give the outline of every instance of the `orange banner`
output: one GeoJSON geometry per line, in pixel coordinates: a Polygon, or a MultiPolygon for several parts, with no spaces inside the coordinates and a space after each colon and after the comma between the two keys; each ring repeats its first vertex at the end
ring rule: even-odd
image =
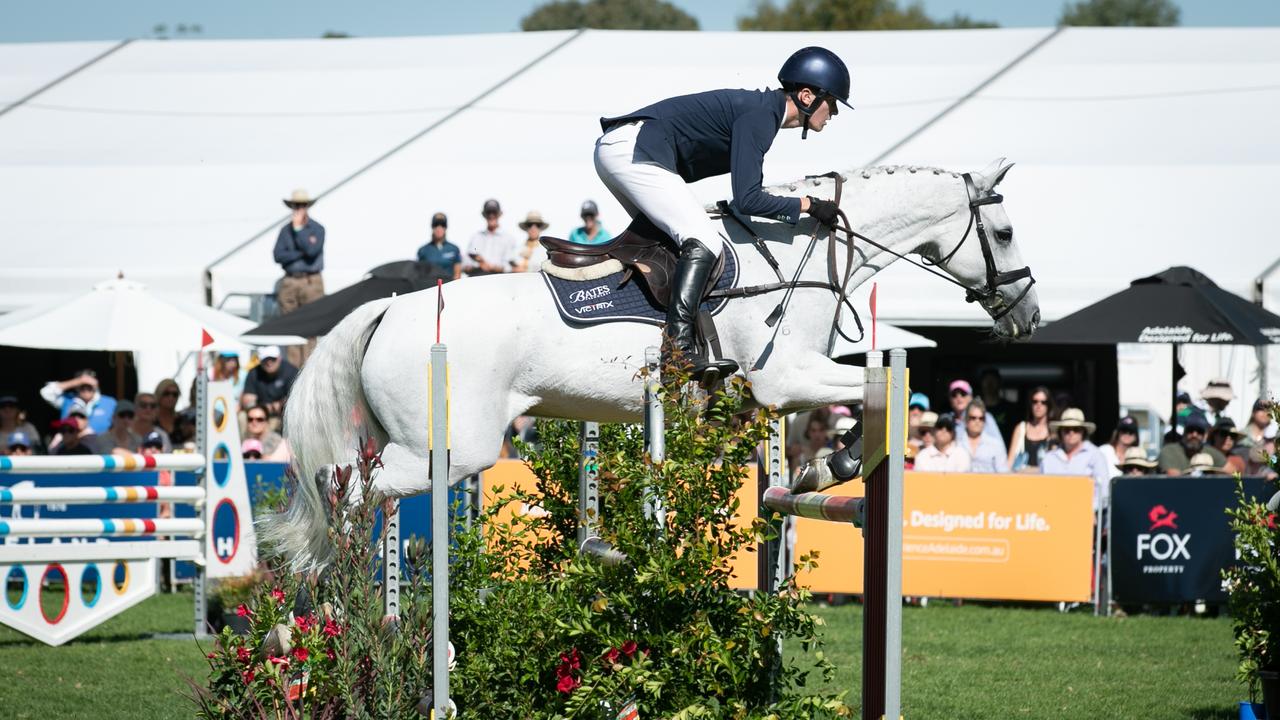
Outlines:
{"type": "MultiPolygon", "coordinates": [[[[914,596],[1049,601],[1088,601],[1091,592],[1093,525],[1092,501],[1093,481],[1089,477],[1009,474],[926,473],[906,472],[904,502],[903,595],[914,596]]],[[[816,592],[858,594],[862,593],[863,547],[861,531],[851,525],[795,518],[793,558],[812,551],[819,552],[818,567],[801,575],[801,583],[816,592]]],[[[486,490],[497,485],[533,488],[533,477],[523,462],[503,461],[483,475],[486,490]]],[[[757,552],[745,552],[735,562],[735,586],[745,589],[757,587],[757,552]]],[[[739,493],[743,518],[753,517],[758,508],[754,468],[739,493]]],[[[863,485],[856,482],[828,491],[836,495],[861,496],[863,485]]]]}

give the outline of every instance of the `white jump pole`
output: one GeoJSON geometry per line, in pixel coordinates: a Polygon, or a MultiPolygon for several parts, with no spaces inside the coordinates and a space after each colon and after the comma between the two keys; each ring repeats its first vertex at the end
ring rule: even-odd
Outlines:
{"type": "Polygon", "coordinates": [[[162,471],[177,471],[200,472],[205,468],[206,460],[204,454],[160,454],[148,456],[137,454],[120,455],[46,456],[0,456],[0,474],[56,474],[79,473],[162,471]]]}
{"type": "Polygon", "coordinates": [[[438,342],[430,348],[429,384],[430,388],[428,430],[432,487],[431,494],[432,541],[432,611],[433,699],[434,717],[439,720],[449,717],[451,712],[448,657],[449,637],[449,566],[450,538],[449,497],[449,415],[447,345],[438,342]]]}
{"type": "Polygon", "coordinates": [[[0,488],[0,504],[113,504],[168,502],[200,505],[204,503],[207,494],[203,488],[192,486],[112,486],[108,487],[36,487],[0,488]]]}

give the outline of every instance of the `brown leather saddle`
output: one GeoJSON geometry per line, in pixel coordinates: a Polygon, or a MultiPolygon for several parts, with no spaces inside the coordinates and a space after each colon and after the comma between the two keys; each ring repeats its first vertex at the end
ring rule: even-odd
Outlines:
{"type": "MultiPolygon", "coordinates": [[[[587,245],[547,236],[540,237],[552,265],[568,269],[579,269],[592,267],[612,259],[620,262],[625,270],[619,288],[636,276],[642,279],[654,301],[664,310],[668,305],[678,258],[678,249],[675,243],[665,232],[642,215],[635,218],[623,232],[607,243],[587,245]]],[[[706,286],[708,294],[717,284],[725,268],[725,255],[722,253],[706,286]]]]}

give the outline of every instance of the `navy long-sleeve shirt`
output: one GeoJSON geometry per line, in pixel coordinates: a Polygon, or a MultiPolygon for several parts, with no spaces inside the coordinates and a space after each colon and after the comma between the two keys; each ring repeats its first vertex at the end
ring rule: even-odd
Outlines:
{"type": "Polygon", "coordinates": [[[273,252],[274,259],[288,274],[305,273],[317,273],[323,271],[323,255],[325,236],[325,227],[309,217],[307,223],[301,228],[295,231],[291,223],[287,223],[281,228],[273,252]]]}
{"type": "Polygon", "coordinates": [[[729,173],[731,177],[734,204],[738,211],[748,215],[770,218],[793,224],[799,220],[801,199],[771,195],[762,189],[763,160],[784,120],[787,100],[781,90],[760,91],[733,89],[722,89],[666,99],[626,115],[600,119],[605,131],[618,124],[640,120],[644,121],[636,142],[636,160],[652,162],[679,175],[687,182],[729,173]]]}

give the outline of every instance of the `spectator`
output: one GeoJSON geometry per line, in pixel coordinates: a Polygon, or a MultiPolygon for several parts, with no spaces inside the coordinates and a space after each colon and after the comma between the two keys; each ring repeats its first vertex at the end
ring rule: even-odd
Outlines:
{"type": "Polygon", "coordinates": [[[246,422],[245,439],[259,442],[259,449],[267,459],[286,461],[290,458],[286,442],[281,435],[270,428],[268,413],[264,407],[251,406],[246,413],[246,422]]]}
{"type": "Polygon", "coordinates": [[[259,349],[259,364],[247,373],[244,393],[241,398],[241,407],[261,406],[266,409],[271,418],[281,417],[288,393],[298,373],[297,368],[287,361],[281,358],[280,348],[276,346],[268,346],[259,349]]]}
{"type": "MultiPolygon", "coordinates": [[[[309,209],[315,202],[304,189],[297,189],[283,203],[292,210],[291,220],[280,229],[273,253],[275,262],[281,266],[284,274],[276,284],[276,298],[282,314],[287,314],[324,296],[323,280],[325,228],[309,216],[309,209]]],[[[291,347],[288,353],[294,366],[300,366],[314,349],[315,340],[311,338],[305,347],[291,347]]]]}
{"type": "Polygon", "coordinates": [[[1112,476],[1123,474],[1120,465],[1128,450],[1138,445],[1139,433],[1138,423],[1133,416],[1125,416],[1118,423],[1108,443],[1099,448],[1110,467],[1112,476]]]}
{"type": "MultiPolygon", "coordinates": [[[[0,454],[4,454],[8,448],[9,438],[15,433],[21,433],[30,442],[36,442],[39,434],[35,427],[27,421],[16,396],[10,395],[0,395],[0,454]]],[[[34,451],[38,446],[33,445],[28,448],[34,451]]]]}
{"type": "Polygon", "coordinates": [[[486,222],[486,228],[473,235],[468,244],[467,255],[463,262],[463,270],[470,276],[481,276],[510,272],[515,259],[516,242],[498,227],[502,213],[498,200],[490,199],[483,204],[482,214],[486,222]]]}
{"type": "Polygon", "coordinates": [[[1013,425],[1016,408],[1014,404],[1007,401],[1003,397],[1001,376],[998,370],[994,368],[988,368],[981,373],[979,380],[980,398],[983,402],[989,419],[1000,429],[1009,428],[1013,425]]]}
{"type": "Polygon", "coordinates": [[[263,456],[263,447],[261,442],[255,439],[245,439],[242,443],[242,458],[247,461],[260,461],[263,456]]]}
{"type": "Polygon", "coordinates": [[[92,430],[88,425],[88,411],[86,405],[78,399],[70,409],[66,418],[55,424],[56,433],[49,445],[51,455],[88,455],[97,454],[95,446],[96,439],[92,430]]]}
{"type": "Polygon", "coordinates": [[[3,449],[0,449],[0,455],[17,456],[29,456],[33,454],[36,443],[36,436],[23,430],[18,430],[6,434],[0,441],[3,442],[3,449]]]}
{"type": "Polygon", "coordinates": [[[1052,475],[1090,475],[1094,481],[1094,497],[1093,504],[1095,511],[1100,505],[1105,507],[1109,493],[1110,467],[1100,450],[1087,437],[1096,430],[1096,424],[1086,421],[1083,411],[1077,408],[1065,408],[1060,419],[1051,423],[1051,428],[1058,436],[1059,447],[1048,453],[1041,464],[1042,473],[1052,475]]]}
{"type": "Polygon", "coordinates": [[[178,414],[174,433],[171,437],[171,441],[174,447],[192,452],[196,451],[197,429],[196,411],[193,406],[178,414]]]}
{"type": "MultiPolygon", "coordinates": [[[[1247,443],[1253,446],[1257,446],[1265,443],[1265,438],[1269,431],[1273,438],[1277,429],[1277,424],[1271,413],[1271,403],[1263,398],[1259,398],[1253,405],[1250,417],[1245,426],[1245,437],[1241,444],[1247,443]]],[[[0,410],[3,410],[3,399],[0,399],[0,410]]]]}
{"type": "MultiPolygon", "coordinates": [[[[968,381],[961,379],[956,379],[949,385],[949,402],[954,416],[957,422],[964,423],[965,412],[973,397],[972,387],[968,381]]],[[[1002,454],[1007,454],[1006,445],[1000,429],[994,418],[988,412],[985,419],[983,432],[997,442],[1002,454]]]]}
{"type": "Polygon", "coordinates": [[[938,418],[938,414],[931,411],[926,411],[920,415],[915,427],[911,429],[908,443],[918,455],[919,451],[926,447],[931,447],[934,443],[934,431],[938,418]]]}
{"type": "Polygon", "coordinates": [[[828,419],[830,413],[814,411],[810,413],[805,425],[804,440],[803,444],[795,449],[795,461],[790,465],[795,471],[804,467],[809,461],[822,455],[825,449],[828,453],[831,449],[831,439],[828,432],[829,428],[828,419]]]}
{"type": "Polygon", "coordinates": [[[438,212],[433,215],[431,222],[431,240],[417,250],[417,261],[431,266],[453,280],[460,279],[462,271],[462,258],[460,248],[446,239],[447,229],[447,217],[443,212],[438,212]]]}
{"type": "Polygon", "coordinates": [[[1039,472],[1039,465],[1043,457],[1051,448],[1053,439],[1049,427],[1050,418],[1053,411],[1051,393],[1047,387],[1037,386],[1030,392],[1025,418],[1013,428],[1007,460],[1011,469],[1016,472],[1039,472]]]}
{"type": "Polygon", "coordinates": [[[132,427],[135,434],[144,439],[154,432],[159,432],[163,440],[162,445],[162,452],[172,452],[172,443],[167,433],[156,425],[156,417],[159,406],[156,396],[152,393],[138,393],[135,397],[134,403],[136,415],[132,427]]]}
{"type": "Polygon", "coordinates": [[[221,351],[217,356],[212,366],[211,373],[211,379],[217,381],[227,381],[231,383],[234,397],[239,397],[243,390],[245,375],[241,368],[239,354],[234,351],[221,351]]]}
{"type": "Polygon", "coordinates": [[[1244,475],[1251,477],[1261,477],[1270,481],[1277,480],[1277,473],[1269,467],[1270,458],[1276,453],[1276,430],[1274,426],[1267,430],[1261,443],[1256,444],[1248,450],[1244,475]]]}
{"type": "Polygon", "coordinates": [[[1201,399],[1203,403],[1203,410],[1205,418],[1210,427],[1221,418],[1226,408],[1234,398],[1234,393],[1228,380],[1220,378],[1215,378],[1210,380],[1206,386],[1201,392],[1201,399]]]}
{"type": "Polygon", "coordinates": [[[924,393],[916,392],[911,394],[908,405],[908,425],[909,431],[915,428],[924,412],[930,410],[930,403],[928,398],[924,393]]]}
{"type": "Polygon", "coordinates": [[[169,452],[170,445],[169,438],[159,429],[149,432],[143,439],[140,446],[140,453],[145,456],[150,456],[162,453],[169,452]]]}
{"type": "Polygon", "coordinates": [[[971,457],[970,472],[995,473],[1004,473],[1009,471],[1006,450],[995,442],[984,430],[988,415],[984,401],[975,397],[966,408],[964,416],[965,437],[961,444],[971,457]]]}
{"type": "MultiPolygon", "coordinates": [[[[1157,459],[1159,472],[1174,476],[1186,473],[1190,468],[1190,458],[1203,451],[1208,452],[1212,458],[1218,451],[1205,445],[1208,427],[1203,415],[1189,414],[1185,417],[1182,435],[1174,442],[1168,443],[1163,446],[1157,459]]],[[[1226,463],[1224,457],[1213,457],[1215,464],[1220,466],[1226,463]]]]}
{"type": "Polygon", "coordinates": [[[117,451],[125,453],[135,453],[139,451],[142,438],[132,427],[135,421],[136,415],[134,403],[127,400],[121,400],[117,405],[112,424],[106,433],[98,434],[96,448],[99,454],[112,454],[117,451]]]}
{"type": "Polygon", "coordinates": [[[1207,441],[1209,446],[1205,450],[1216,449],[1221,455],[1224,461],[1220,466],[1230,473],[1243,472],[1246,464],[1245,458],[1237,452],[1237,447],[1240,441],[1245,437],[1244,433],[1237,429],[1234,422],[1230,417],[1221,416],[1210,430],[1207,441]]]}
{"type": "Polygon", "coordinates": [[[1120,474],[1126,476],[1143,476],[1153,474],[1157,462],[1149,459],[1145,450],[1136,446],[1126,450],[1119,467],[1120,474]]]}
{"type": "Polygon", "coordinates": [[[603,244],[612,240],[612,236],[598,221],[599,212],[596,203],[591,200],[586,200],[581,207],[580,216],[583,222],[583,226],[574,229],[570,234],[568,241],[583,244],[603,244]]]}
{"type": "Polygon", "coordinates": [[[66,418],[72,405],[78,398],[87,408],[90,427],[96,432],[105,432],[110,426],[116,403],[116,399],[100,394],[96,373],[90,369],[84,369],[66,381],[49,381],[40,391],[41,397],[60,412],[60,418],[66,418]]]}
{"type": "Polygon", "coordinates": [[[177,430],[178,414],[176,408],[181,397],[181,393],[178,384],[169,377],[160,381],[156,386],[155,394],[158,401],[158,409],[156,417],[156,424],[172,438],[177,430]]]}
{"type": "Polygon", "coordinates": [[[968,454],[956,441],[956,420],[954,415],[946,413],[938,416],[934,424],[933,444],[920,450],[915,459],[914,469],[919,471],[936,472],[968,472],[971,468],[971,460],[968,454]]]}
{"type": "Polygon", "coordinates": [[[517,250],[514,268],[516,272],[537,272],[541,270],[543,262],[547,260],[547,253],[540,241],[540,235],[548,226],[538,211],[530,211],[523,222],[519,222],[519,227],[526,232],[526,238],[523,244],[517,250]]]}
{"type": "Polygon", "coordinates": [[[1185,474],[1191,476],[1203,476],[1227,474],[1229,471],[1224,467],[1215,464],[1214,457],[1207,452],[1200,452],[1191,457],[1188,470],[1185,474]]]}

